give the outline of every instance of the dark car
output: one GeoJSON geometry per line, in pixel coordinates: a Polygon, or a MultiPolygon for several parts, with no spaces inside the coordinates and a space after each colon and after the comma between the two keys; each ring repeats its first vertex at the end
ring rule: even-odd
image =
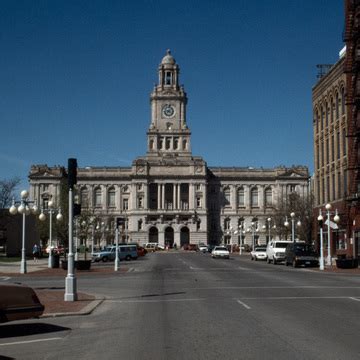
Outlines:
{"type": "Polygon", "coordinates": [[[292,243],[287,246],[285,252],[285,265],[287,266],[291,263],[293,267],[297,267],[302,265],[307,266],[319,266],[319,260],[318,255],[315,250],[313,246],[305,243],[292,243]]]}
{"type": "Polygon", "coordinates": [[[0,323],[17,320],[32,318],[37,318],[42,315],[44,310],[44,306],[40,302],[34,290],[30,287],[22,285],[12,284],[0,284],[0,323]]]}

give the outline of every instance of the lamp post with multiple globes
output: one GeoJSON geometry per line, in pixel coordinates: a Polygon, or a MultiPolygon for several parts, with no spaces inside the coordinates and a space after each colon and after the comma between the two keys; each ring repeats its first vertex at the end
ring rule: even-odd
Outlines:
{"type": "Polygon", "coordinates": [[[18,213],[22,214],[22,241],[21,258],[21,262],[20,273],[27,273],[26,254],[25,244],[26,240],[25,238],[26,234],[26,216],[30,214],[30,213],[37,214],[38,210],[37,205],[36,207],[35,201],[30,201],[28,198],[30,193],[26,190],[22,190],[20,195],[22,200],[16,202],[13,198],[12,205],[9,210],[11,215],[15,215],[18,213]]]}
{"type": "Polygon", "coordinates": [[[63,220],[63,216],[60,208],[56,209],[54,207],[54,203],[51,199],[48,203],[48,209],[42,209],[38,219],[41,221],[45,221],[46,217],[45,212],[48,212],[49,216],[49,256],[48,267],[50,268],[54,267],[53,257],[52,242],[52,215],[56,212],[58,212],[56,216],[56,220],[58,221],[62,221],[63,220]]]}

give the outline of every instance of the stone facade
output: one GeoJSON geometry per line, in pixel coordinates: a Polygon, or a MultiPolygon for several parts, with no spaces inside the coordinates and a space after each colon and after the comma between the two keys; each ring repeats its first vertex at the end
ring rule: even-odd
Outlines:
{"type": "MultiPolygon", "coordinates": [[[[142,244],[149,242],[181,246],[187,243],[240,243],[239,227],[244,230],[253,222],[258,230],[256,234],[257,243],[266,243],[266,231],[261,228],[271,214],[278,199],[290,192],[296,191],[305,196],[308,192],[308,169],[302,166],[287,168],[262,169],[231,167],[208,167],[202,157],[192,155],[191,146],[191,133],[186,120],[187,96],[183,87],[179,85],[179,68],[169,50],[158,67],[159,81],[151,94],[151,120],[147,135],[147,155],[135,159],[130,167],[96,167],[78,168],[77,190],[82,207],[92,209],[101,217],[106,228],[113,229],[118,218],[124,224],[122,234],[123,241],[134,241],[142,244]]],[[[61,167],[49,167],[45,165],[33,165],[30,172],[30,196],[38,202],[39,206],[45,206],[51,196],[57,201],[60,189],[60,182],[67,172],[61,167]]],[[[252,244],[252,234],[246,233],[242,235],[242,243],[252,244]]]]}

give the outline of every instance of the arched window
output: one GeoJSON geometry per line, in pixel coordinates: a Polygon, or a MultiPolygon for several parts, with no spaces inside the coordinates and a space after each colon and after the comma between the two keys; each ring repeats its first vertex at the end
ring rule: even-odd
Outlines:
{"type": "Polygon", "coordinates": [[[344,115],[345,115],[345,92],[344,87],[342,87],[341,92],[341,114],[344,115]]]}
{"type": "Polygon", "coordinates": [[[187,140],[183,140],[183,150],[186,150],[187,148],[187,140]]]}
{"type": "Polygon", "coordinates": [[[224,221],[224,229],[225,231],[230,229],[231,225],[231,223],[230,218],[226,218],[224,221]]]}
{"type": "Polygon", "coordinates": [[[154,147],[154,141],[152,138],[149,143],[149,147],[151,151],[154,147]]]}
{"type": "Polygon", "coordinates": [[[115,189],[116,188],[113,187],[109,188],[108,193],[108,198],[107,196],[108,203],[108,207],[115,207],[115,193],[116,195],[115,189]]]}
{"type": "Polygon", "coordinates": [[[94,189],[94,206],[97,207],[101,207],[102,205],[102,191],[100,187],[98,187],[94,189]]]}
{"type": "Polygon", "coordinates": [[[81,205],[83,208],[87,208],[89,205],[89,193],[87,188],[85,187],[81,189],[80,194],[80,199],[81,205]]]}
{"type": "Polygon", "coordinates": [[[257,207],[259,206],[258,197],[258,188],[256,187],[251,190],[251,207],[257,207]]]}
{"type": "Polygon", "coordinates": [[[231,188],[228,187],[224,188],[224,206],[230,206],[230,189],[231,188]]]}
{"type": "Polygon", "coordinates": [[[340,118],[339,117],[339,104],[340,100],[339,95],[340,94],[336,93],[335,105],[336,109],[335,108],[336,114],[336,119],[340,118]]]}
{"type": "Polygon", "coordinates": [[[330,117],[331,115],[331,122],[333,122],[334,118],[334,103],[332,97],[331,99],[330,106],[331,106],[330,110],[331,114],[330,117]]]}
{"type": "Polygon", "coordinates": [[[245,194],[244,189],[245,188],[241,187],[237,190],[237,201],[238,207],[244,207],[245,205],[245,194]]]}
{"type": "Polygon", "coordinates": [[[325,109],[326,113],[325,118],[325,126],[328,126],[329,116],[329,111],[330,111],[328,103],[326,101],[325,105],[325,109]]]}
{"type": "Polygon", "coordinates": [[[271,188],[267,188],[265,191],[265,206],[268,207],[272,206],[273,204],[273,197],[272,190],[271,188]]]}

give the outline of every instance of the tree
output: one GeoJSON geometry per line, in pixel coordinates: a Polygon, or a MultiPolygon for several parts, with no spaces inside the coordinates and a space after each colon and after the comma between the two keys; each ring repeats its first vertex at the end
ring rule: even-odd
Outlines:
{"type": "Polygon", "coordinates": [[[280,238],[291,239],[291,220],[290,215],[293,211],[295,214],[295,232],[298,239],[311,243],[312,241],[312,224],[313,194],[304,197],[294,192],[284,198],[279,199],[274,214],[276,227],[276,231],[280,238]],[[286,217],[287,217],[290,224],[289,228],[286,228],[284,224],[286,217]],[[296,226],[299,219],[301,223],[300,227],[296,226]]]}
{"type": "Polygon", "coordinates": [[[14,177],[9,179],[0,180],[0,209],[8,208],[11,206],[12,200],[15,197],[14,192],[17,187],[20,183],[20,178],[18,177],[14,177]]]}

